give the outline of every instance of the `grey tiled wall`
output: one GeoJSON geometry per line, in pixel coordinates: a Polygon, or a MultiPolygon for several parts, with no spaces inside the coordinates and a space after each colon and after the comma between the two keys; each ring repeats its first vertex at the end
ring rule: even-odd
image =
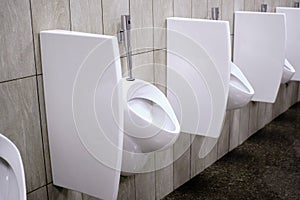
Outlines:
{"type": "MultiPolygon", "coordinates": [[[[270,12],[277,6],[293,6],[293,0],[88,0],[84,1],[76,0],[1,0],[0,5],[0,47],[0,132],[10,138],[20,149],[25,168],[28,196],[29,200],[37,199],[86,200],[94,198],[80,193],[53,186],[52,180],[45,115],[41,61],[40,60],[39,35],[40,30],[61,29],[115,35],[118,28],[121,14],[132,14],[132,28],[143,28],[133,32],[132,37],[134,53],[133,59],[135,76],[154,83],[165,92],[166,68],[166,43],[165,30],[159,28],[165,28],[165,17],[174,16],[201,18],[210,18],[210,8],[218,5],[221,9],[221,19],[230,21],[231,31],[233,30],[233,11],[238,10],[258,11],[262,2],[268,3],[270,12]]],[[[160,199],[199,173],[234,148],[243,143],[246,139],[296,102],[300,100],[300,88],[298,82],[291,82],[281,86],[277,99],[274,104],[258,103],[250,103],[242,109],[231,111],[227,113],[221,137],[211,153],[203,159],[198,159],[198,151],[203,141],[203,137],[182,134],[178,140],[169,150],[155,154],[152,162],[158,170],[150,173],[121,178],[119,194],[119,199],[160,199]],[[161,168],[157,163],[163,163],[162,160],[166,162],[174,159],[174,163],[161,168]]],[[[125,74],[126,65],[123,48],[121,45],[122,64],[123,74],[125,74]]]]}

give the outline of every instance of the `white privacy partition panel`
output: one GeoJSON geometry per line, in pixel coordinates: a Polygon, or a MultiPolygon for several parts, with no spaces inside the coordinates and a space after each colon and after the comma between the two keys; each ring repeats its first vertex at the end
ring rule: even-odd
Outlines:
{"type": "Polygon", "coordinates": [[[283,14],[251,12],[242,12],[235,12],[234,33],[234,62],[241,70],[247,78],[253,87],[255,93],[251,101],[256,101],[274,103],[279,89],[283,72],[285,53],[285,17],[283,14]]]}
{"type": "MultiPolygon", "coordinates": [[[[181,126],[181,131],[187,133],[206,136],[215,140],[220,136],[225,114],[228,95],[230,75],[230,34],[228,22],[196,19],[180,18],[167,18],[167,76],[167,96],[174,109],[181,126]]],[[[214,145],[209,145],[203,155],[208,153],[214,145]]]]}
{"type": "Polygon", "coordinates": [[[277,7],[276,10],[277,13],[284,13],[286,16],[286,27],[287,31],[286,52],[286,57],[287,59],[294,68],[295,69],[295,73],[293,77],[290,79],[293,80],[300,81],[300,24],[300,8],[289,8],[277,7]]]}
{"type": "Polygon", "coordinates": [[[104,199],[116,199],[118,193],[122,154],[123,142],[123,111],[120,101],[121,97],[117,85],[121,78],[121,67],[119,57],[117,41],[115,37],[100,35],[57,30],[43,31],[41,34],[41,47],[43,74],[50,152],[52,166],[53,184],[86,193],[104,199]]]}

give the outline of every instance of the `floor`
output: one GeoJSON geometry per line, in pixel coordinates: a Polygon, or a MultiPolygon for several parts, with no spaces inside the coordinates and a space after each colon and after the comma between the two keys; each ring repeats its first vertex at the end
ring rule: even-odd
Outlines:
{"type": "Polygon", "coordinates": [[[277,118],[265,127],[256,133],[240,146],[229,153],[210,167],[194,178],[164,198],[164,200],[176,200],[180,199],[191,200],[197,199],[206,200],[249,200],[277,200],[281,199],[292,200],[300,200],[300,103],[298,103],[277,118]]]}

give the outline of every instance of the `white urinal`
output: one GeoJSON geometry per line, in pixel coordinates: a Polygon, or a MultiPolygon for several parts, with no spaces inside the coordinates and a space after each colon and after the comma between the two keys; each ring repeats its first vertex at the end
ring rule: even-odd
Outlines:
{"type": "Polygon", "coordinates": [[[59,30],[41,31],[41,51],[46,109],[49,141],[53,180],[54,185],[56,185],[78,191],[103,199],[117,199],[122,159],[123,139],[123,109],[121,101],[122,97],[118,84],[121,80],[121,67],[117,41],[116,37],[59,30]]]}
{"type": "Polygon", "coordinates": [[[284,64],[282,79],[281,78],[281,83],[284,83],[282,84],[286,83],[291,80],[295,73],[296,72],[294,68],[287,59],[285,59],[284,64]]]}
{"type": "Polygon", "coordinates": [[[0,199],[7,200],[26,200],[26,192],[25,177],[23,165],[22,161],[21,156],[16,146],[7,138],[0,133],[0,199]]]}
{"type": "MultiPolygon", "coordinates": [[[[298,8],[293,8],[277,7],[276,10],[277,13],[281,13],[285,14],[286,18],[285,23],[286,21],[286,59],[290,63],[286,65],[292,67],[295,69],[295,73],[291,78],[291,80],[299,81],[300,79],[300,58],[299,54],[300,50],[300,28],[299,24],[300,16],[300,9],[298,8]]],[[[287,71],[286,75],[289,76],[291,72],[287,71]]]]}
{"type": "MultiPolygon", "coordinates": [[[[172,107],[166,97],[158,88],[151,84],[142,80],[136,79],[133,81],[127,81],[126,78],[122,78],[123,85],[124,117],[124,132],[135,144],[136,148],[143,153],[147,153],[165,149],[174,143],[178,137],[180,132],[180,126],[172,107]]],[[[124,140],[124,150],[131,150],[132,148],[127,146],[132,145],[124,140]]]]}
{"type": "Polygon", "coordinates": [[[175,142],[179,135],[180,131],[180,126],[172,107],[166,97],[158,88],[151,84],[142,80],[136,79],[133,81],[127,81],[126,78],[122,78],[123,97],[124,117],[124,149],[122,163],[122,175],[129,175],[135,173],[142,173],[143,171],[149,155],[154,152],[163,150],[171,146],[175,142]]]}
{"type": "MultiPolygon", "coordinates": [[[[225,21],[217,21],[174,17],[167,19],[167,85],[167,96],[171,103],[180,122],[181,131],[187,133],[204,136],[211,138],[216,142],[221,132],[225,115],[228,96],[230,76],[230,36],[229,23],[225,21]]],[[[215,144],[210,143],[198,153],[203,157],[209,153],[215,144]]]]}
{"type": "Polygon", "coordinates": [[[251,101],[274,103],[279,89],[283,73],[283,69],[285,56],[285,42],[286,38],[285,23],[285,18],[284,14],[272,13],[250,12],[239,11],[235,12],[234,33],[234,52],[233,61],[241,70],[251,84],[255,92],[251,101]]]}
{"type": "Polygon", "coordinates": [[[229,87],[229,93],[227,106],[227,110],[231,110],[240,108],[244,106],[251,101],[252,98],[254,94],[254,90],[249,82],[240,69],[233,63],[232,63],[231,67],[231,71],[229,87]]]}

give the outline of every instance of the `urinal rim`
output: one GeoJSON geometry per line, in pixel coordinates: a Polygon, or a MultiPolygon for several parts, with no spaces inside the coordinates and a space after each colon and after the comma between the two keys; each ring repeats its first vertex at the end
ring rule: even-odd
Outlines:
{"type": "Polygon", "coordinates": [[[0,143],[4,143],[4,147],[8,147],[9,149],[3,153],[4,152],[0,151],[0,156],[4,161],[8,163],[8,164],[15,176],[18,186],[19,195],[20,200],[25,200],[26,198],[26,190],[25,175],[24,168],[22,160],[22,158],[18,149],[14,143],[2,134],[0,132],[0,143]],[[20,167],[19,169],[16,169],[16,166],[11,164],[14,162],[14,161],[8,157],[8,155],[10,152],[14,152],[13,153],[17,158],[17,163],[14,163],[20,167]],[[20,171],[20,176],[17,176],[16,172],[19,171],[20,171]]]}
{"type": "MultiPolygon", "coordinates": [[[[136,116],[152,125],[153,126],[157,127],[158,128],[167,132],[173,133],[176,134],[176,127],[173,122],[173,128],[174,126],[173,130],[171,130],[163,128],[157,126],[153,123],[147,119],[144,118],[130,106],[128,106],[129,110],[133,113],[136,115],[134,116],[136,116]]],[[[133,100],[142,99],[150,101],[151,100],[149,100],[145,98],[137,97],[135,97],[131,99],[126,103],[128,103],[133,100]]],[[[167,113],[166,117],[167,116],[169,121],[170,121],[171,124],[172,122],[172,121],[169,115],[167,113]]],[[[150,102],[152,102],[159,106],[166,114],[166,111],[159,105],[152,101],[150,102]]]]}
{"type": "Polygon", "coordinates": [[[232,81],[229,81],[229,84],[230,86],[235,88],[243,93],[248,95],[251,96],[251,95],[253,96],[255,92],[251,84],[245,76],[241,70],[235,63],[231,62],[231,69],[230,76],[234,76],[247,90],[248,91],[243,90],[235,85],[232,81]],[[238,71],[237,73],[233,70],[237,70],[238,71]],[[238,72],[239,74],[239,75],[237,74],[238,72]],[[232,69],[233,68],[235,69],[232,69]]]}
{"type": "Polygon", "coordinates": [[[284,70],[290,72],[294,74],[296,71],[292,64],[286,59],[285,58],[284,66],[284,70]],[[286,64],[287,61],[287,66],[286,64]]]}
{"type": "MultiPolygon", "coordinates": [[[[152,125],[153,126],[159,129],[169,133],[176,134],[180,133],[180,125],[171,105],[164,93],[161,92],[157,87],[150,83],[142,80],[140,79],[135,79],[134,81],[130,81],[130,86],[123,92],[127,92],[124,95],[127,109],[134,113],[137,116],[142,120],[146,121],[152,125]],[[155,124],[150,121],[147,120],[140,115],[139,116],[138,112],[133,111],[132,107],[130,107],[127,103],[135,99],[144,99],[152,102],[159,106],[166,114],[170,121],[173,125],[175,130],[171,130],[156,126],[155,124]],[[134,94],[138,91],[144,88],[145,86],[153,88],[163,99],[166,104],[163,105],[166,105],[169,109],[169,111],[164,107],[152,100],[142,96],[135,96],[134,94]],[[139,85],[135,91],[131,91],[132,87],[136,85],[139,85]]],[[[124,78],[121,80],[129,82],[124,78]]]]}
{"type": "Polygon", "coordinates": [[[246,85],[242,83],[245,89],[246,87],[247,91],[243,89],[242,89],[234,84],[235,83],[230,83],[230,87],[233,88],[234,88],[239,91],[241,92],[239,93],[245,94],[250,96],[254,94],[254,91],[252,94],[249,88],[245,86],[246,85]]]}

